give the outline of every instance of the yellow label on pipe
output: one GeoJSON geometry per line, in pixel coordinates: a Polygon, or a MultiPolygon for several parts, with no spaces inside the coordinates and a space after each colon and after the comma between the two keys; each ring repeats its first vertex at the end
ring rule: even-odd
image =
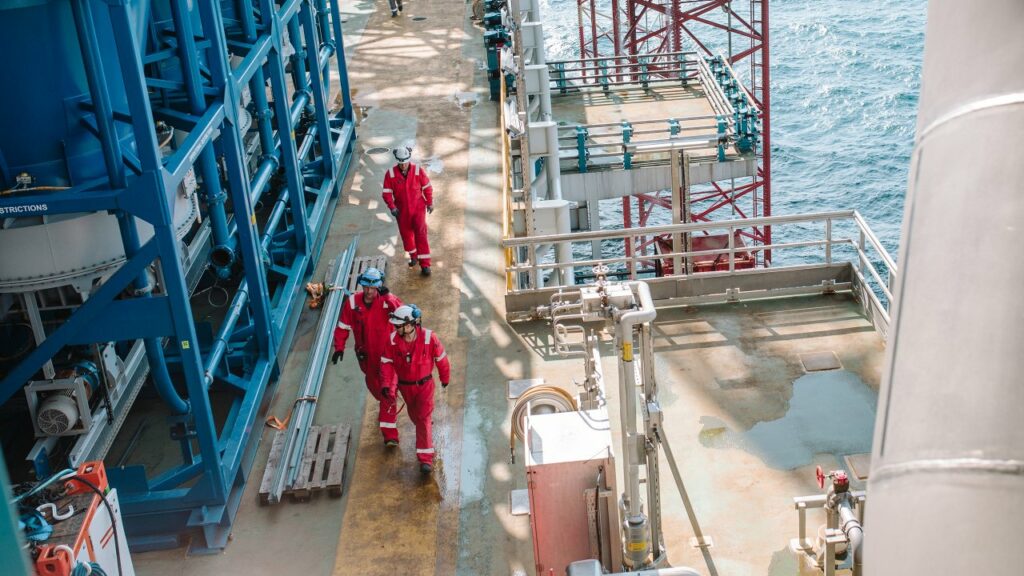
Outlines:
{"type": "Polygon", "coordinates": [[[646,542],[632,542],[627,544],[628,551],[633,552],[640,552],[646,550],[646,542]]]}
{"type": "Polygon", "coordinates": [[[633,347],[631,342],[629,343],[623,343],[623,350],[622,357],[624,361],[629,362],[633,361],[633,347]]]}

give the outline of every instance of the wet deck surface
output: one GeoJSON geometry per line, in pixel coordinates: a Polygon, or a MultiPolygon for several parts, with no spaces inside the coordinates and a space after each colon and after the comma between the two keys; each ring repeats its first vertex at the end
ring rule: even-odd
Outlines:
{"type": "MultiPolygon", "coordinates": [[[[793,496],[820,494],[815,481],[815,465],[827,470],[845,467],[843,456],[870,452],[876,400],[885,345],[851,296],[833,295],[758,301],[744,303],[659,310],[653,335],[661,404],[665,412],[665,430],[702,528],[715,541],[711,552],[718,574],[798,574],[796,557],[788,551],[789,538],[796,538],[797,516],[792,503],[793,496]],[[805,373],[802,355],[833,351],[841,366],[837,369],[805,373]]],[[[706,574],[711,573],[699,551],[688,544],[693,534],[670,470],[663,456],[661,470],[663,524],[670,564],[691,566],[706,574]]],[[[550,330],[543,322],[515,326],[517,333],[534,358],[532,371],[521,375],[563,385],[583,380],[583,361],[552,358],[550,330]]],[[[615,441],[618,446],[618,391],[616,358],[606,335],[600,347],[615,441]]],[[[809,529],[814,530],[824,519],[809,513],[809,529]]],[[[863,483],[853,479],[854,489],[863,489],[863,483]]]]}
{"type": "MultiPolygon", "coordinates": [[[[392,21],[379,1],[346,5],[346,42],[355,97],[363,112],[352,175],[344,188],[324,255],[340,253],[355,233],[361,233],[360,255],[383,253],[390,257],[389,284],[401,298],[425,309],[425,325],[438,331],[454,364],[447,411],[435,410],[435,438],[448,472],[444,500],[415,470],[412,424],[404,414],[398,418],[403,444],[396,454],[384,450],[360,373],[350,353],[338,366],[329,366],[315,424],[350,423],[354,429],[344,498],[261,507],[256,493],[267,458],[272,430],[265,430],[229,546],[219,556],[189,557],[184,549],[134,555],[137,572],[145,575],[298,574],[504,575],[534,572],[528,517],[509,514],[509,491],[526,486],[522,462],[510,464],[508,380],[539,377],[567,387],[582,375],[582,363],[552,356],[550,330],[544,323],[509,325],[504,321],[500,212],[500,168],[496,108],[486,102],[486,77],[478,65],[484,58],[480,30],[468,24],[463,30],[450,25],[465,18],[470,5],[447,1],[407,0],[404,17],[392,21]],[[415,138],[414,161],[431,166],[438,210],[428,219],[435,262],[433,277],[425,281],[404,266],[393,223],[380,200],[380,180],[392,161],[389,154],[366,154],[370,147],[396,145],[415,138]],[[415,85],[393,85],[394,70],[412,66],[419,71],[415,85]],[[460,106],[457,93],[481,93],[479,106],[460,106]]],[[[840,295],[659,311],[655,335],[656,356],[669,437],[705,531],[716,540],[712,553],[720,574],[795,574],[797,561],[785,548],[797,529],[791,497],[816,493],[814,465],[835,469],[842,454],[869,450],[873,404],[883,358],[883,343],[851,299],[840,295]],[[800,354],[833,350],[842,364],[842,370],[804,374],[800,354]]],[[[686,543],[692,534],[667,467],[663,466],[663,513],[670,561],[708,573],[699,554],[686,543]]],[[[307,310],[299,324],[295,344],[269,412],[282,417],[295,398],[317,318],[307,310]]],[[[614,357],[605,341],[602,351],[612,407],[617,396],[614,357]]]]}

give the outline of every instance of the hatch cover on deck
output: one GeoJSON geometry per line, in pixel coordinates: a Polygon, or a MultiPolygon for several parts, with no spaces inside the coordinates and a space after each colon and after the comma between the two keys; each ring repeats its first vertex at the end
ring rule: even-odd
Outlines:
{"type": "Polygon", "coordinates": [[[838,358],[834,352],[829,351],[827,352],[821,352],[809,353],[800,355],[800,360],[806,372],[822,371],[840,369],[842,366],[838,358]]]}
{"type": "Polygon", "coordinates": [[[871,453],[862,453],[860,454],[853,454],[844,456],[845,463],[854,477],[862,481],[866,481],[869,477],[871,465],[871,453]]]}
{"type": "Polygon", "coordinates": [[[428,18],[424,16],[416,16],[411,19],[414,21],[424,21],[428,18]]]}
{"type": "Polygon", "coordinates": [[[382,154],[390,152],[390,149],[386,147],[373,147],[366,150],[366,153],[371,155],[382,154]]]}

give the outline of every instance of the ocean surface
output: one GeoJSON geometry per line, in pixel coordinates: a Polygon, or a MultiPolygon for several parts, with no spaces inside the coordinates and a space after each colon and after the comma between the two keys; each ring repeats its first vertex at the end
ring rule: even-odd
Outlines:
{"type": "MultiPolygon", "coordinates": [[[[770,5],[772,184],[772,213],[778,215],[856,208],[861,213],[895,260],[898,248],[909,162],[913,147],[926,17],[926,0],[773,0],[770,5]]],[[[540,0],[547,38],[546,51],[548,59],[578,58],[577,3],[569,0],[540,0]]],[[[773,230],[773,242],[821,239],[820,225],[813,230],[788,227],[773,230]]],[[[810,249],[775,253],[775,263],[792,263],[811,256],[810,249]]],[[[602,220],[621,221],[620,202],[602,206],[602,220]]],[[[716,52],[728,50],[722,38],[706,40],[716,52]]],[[[744,49],[749,41],[734,34],[734,53],[744,49]]],[[[749,12],[748,2],[734,2],[738,13],[749,12]]],[[[670,221],[667,211],[651,220],[670,221]]]]}

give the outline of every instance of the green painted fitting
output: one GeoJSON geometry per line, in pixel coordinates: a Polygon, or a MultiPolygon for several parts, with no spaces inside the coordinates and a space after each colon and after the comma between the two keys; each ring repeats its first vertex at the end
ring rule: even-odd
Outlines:
{"type": "Polygon", "coordinates": [[[673,118],[668,119],[670,137],[674,137],[680,133],[680,126],[678,120],[673,118]]]}
{"type": "Polygon", "coordinates": [[[717,158],[719,162],[723,162],[726,160],[725,151],[725,144],[727,140],[726,130],[727,128],[727,124],[724,116],[720,115],[716,117],[717,123],[718,138],[717,153],[717,158]]]}
{"type": "Polygon", "coordinates": [[[577,158],[578,170],[581,174],[587,172],[587,159],[588,155],[586,147],[586,141],[588,136],[588,132],[586,128],[582,126],[576,126],[576,132],[578,159],[577,158]]]}
{"type": "Polygon", "coordinates": [[[628,121],[622,121],[621,125],[622,127],[623,155],[624,169],[631,169],[632,165],[632,154],[626,150],[626,146],[630,143],[633,132],[633,129],[631,125],[628,121]]]}

